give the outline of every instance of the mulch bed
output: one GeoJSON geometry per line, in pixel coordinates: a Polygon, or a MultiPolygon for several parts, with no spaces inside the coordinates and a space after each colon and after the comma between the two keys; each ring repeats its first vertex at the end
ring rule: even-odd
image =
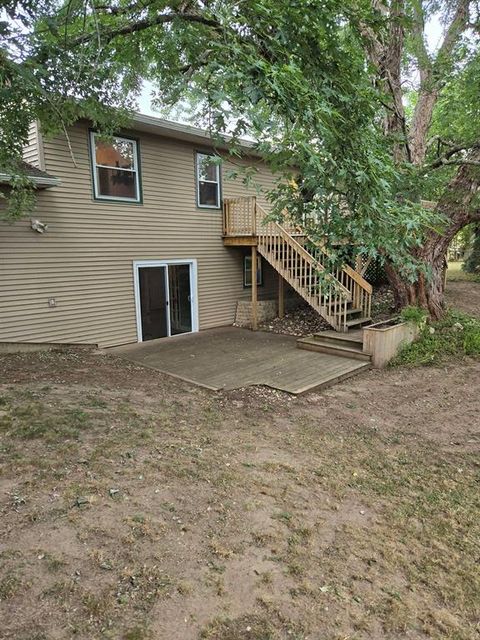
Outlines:
{"type": "MultiPolygon", "coordinates": [[[[296,336],[300,337],[327,330],[331,330],[331,326],[316,313],[311,307],[305,303],[290,312],[285,314],[283,318],[275,318],[259,326],[262,330],[269,331],[276,333],[296,336]]],[[[387,285],[382,285],[374,288],[372,300],[372,321],[376,322],[388,319],[394,313],[393,294],[391,288],[387,285]]]]}

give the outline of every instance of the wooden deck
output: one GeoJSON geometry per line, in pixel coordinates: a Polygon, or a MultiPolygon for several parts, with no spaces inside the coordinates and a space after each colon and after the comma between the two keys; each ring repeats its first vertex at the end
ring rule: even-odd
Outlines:
{"type": "Polygon", "coordinates": [[[156,369],[189,382],[215,390],[228,390],[255,385],[264,385],[294,394],[300,394],[310,390],[325,387],[353,375],[369,367],[368,363],[343,357],[301,350],[296,348],[296,338],[264,332],[257,332],[231,327],[227,327],[187,335],[113,348],[110,352],[139,364],[156,369]]]}

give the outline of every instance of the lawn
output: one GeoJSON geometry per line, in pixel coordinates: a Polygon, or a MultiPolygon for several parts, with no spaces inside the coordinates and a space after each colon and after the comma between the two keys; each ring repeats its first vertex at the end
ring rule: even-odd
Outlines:
{"type": "Polygon", "coordinates": [[[474,274],[468,273],[463,270],[463,262],[452,262],[454,261],[448,263],[447,278],[447,282],[473,282],[477,283],[480,282],[480,274],[474,274]]]}
{"type": "Polygon", "coordinates": [[[209,392],[114,358],[88,351],[0,356],[1,509],[0,610],[3,637],[18,640],[82,639],[167,640],[262,640],[443,638],[469,640],[477,635],[480,614],[479,519],[480,362],[472,360],[429,369],[373,371],[323,392],[297,398],[262,388],[226,393],[209,392]]]}

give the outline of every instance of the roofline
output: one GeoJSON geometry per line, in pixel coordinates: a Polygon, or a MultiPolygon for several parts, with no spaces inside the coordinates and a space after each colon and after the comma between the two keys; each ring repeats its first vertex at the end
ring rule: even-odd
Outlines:
{"type": "MultiPolygon", "coordinates": [[[[208,130],[197,127],[135,112],[131,119],[132,124],[131,128],[135,130],[149,132],[191,142],[202,143],[209,143],[220,148],[228,148],[228,143],[234,138],[230,135],[222,133],[222,138],[224,142],[217,143],[212,139],[212,135],[208,130]]],[[[250,153],[248,154],[261,157],[261,155],[254,147],[254,142],[241,138],[238,142],[239,147],[250,153]]]]}
{"type": "MultiPolygon", "coordinates": [[[[53,177],[32,176],[27,174],[27,178],[37,187],[44,187],[46,188],[60,185],[61,183],[60,179],[53,177]]],[[[0,173],[0,183],[8,183],[16,176],[13,174],[0,173]]]]}

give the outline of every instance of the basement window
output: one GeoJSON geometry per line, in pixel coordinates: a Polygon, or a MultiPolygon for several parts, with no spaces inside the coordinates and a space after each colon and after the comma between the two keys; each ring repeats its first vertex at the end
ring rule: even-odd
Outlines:
{"type": "Polygon", "coordinates": [[[220,166],[216,157],[212,155],[201,153],[196,153],[196,160],[197,194],[197,206],[204,208],[220,208],[220,166]]]}
{"type": "Polygon", "coordinates": [[[131,202],[141,202],[138,148],[137,140],[116,136],[110,141],[103,140],[98,134],[91,132],[90,137],[94,191],[94,199],[131,202]]]}
{"type": "MultiPolygon", "coordinates": [[[[244,267],[243,271],[244,275],[244,288],[252,288],[252,259],[250,255],[246,255],[244,258],[244,267]]],[[[257,286],[263,286],[263,269],[261,256],[257,256],[257,286]]]]}

